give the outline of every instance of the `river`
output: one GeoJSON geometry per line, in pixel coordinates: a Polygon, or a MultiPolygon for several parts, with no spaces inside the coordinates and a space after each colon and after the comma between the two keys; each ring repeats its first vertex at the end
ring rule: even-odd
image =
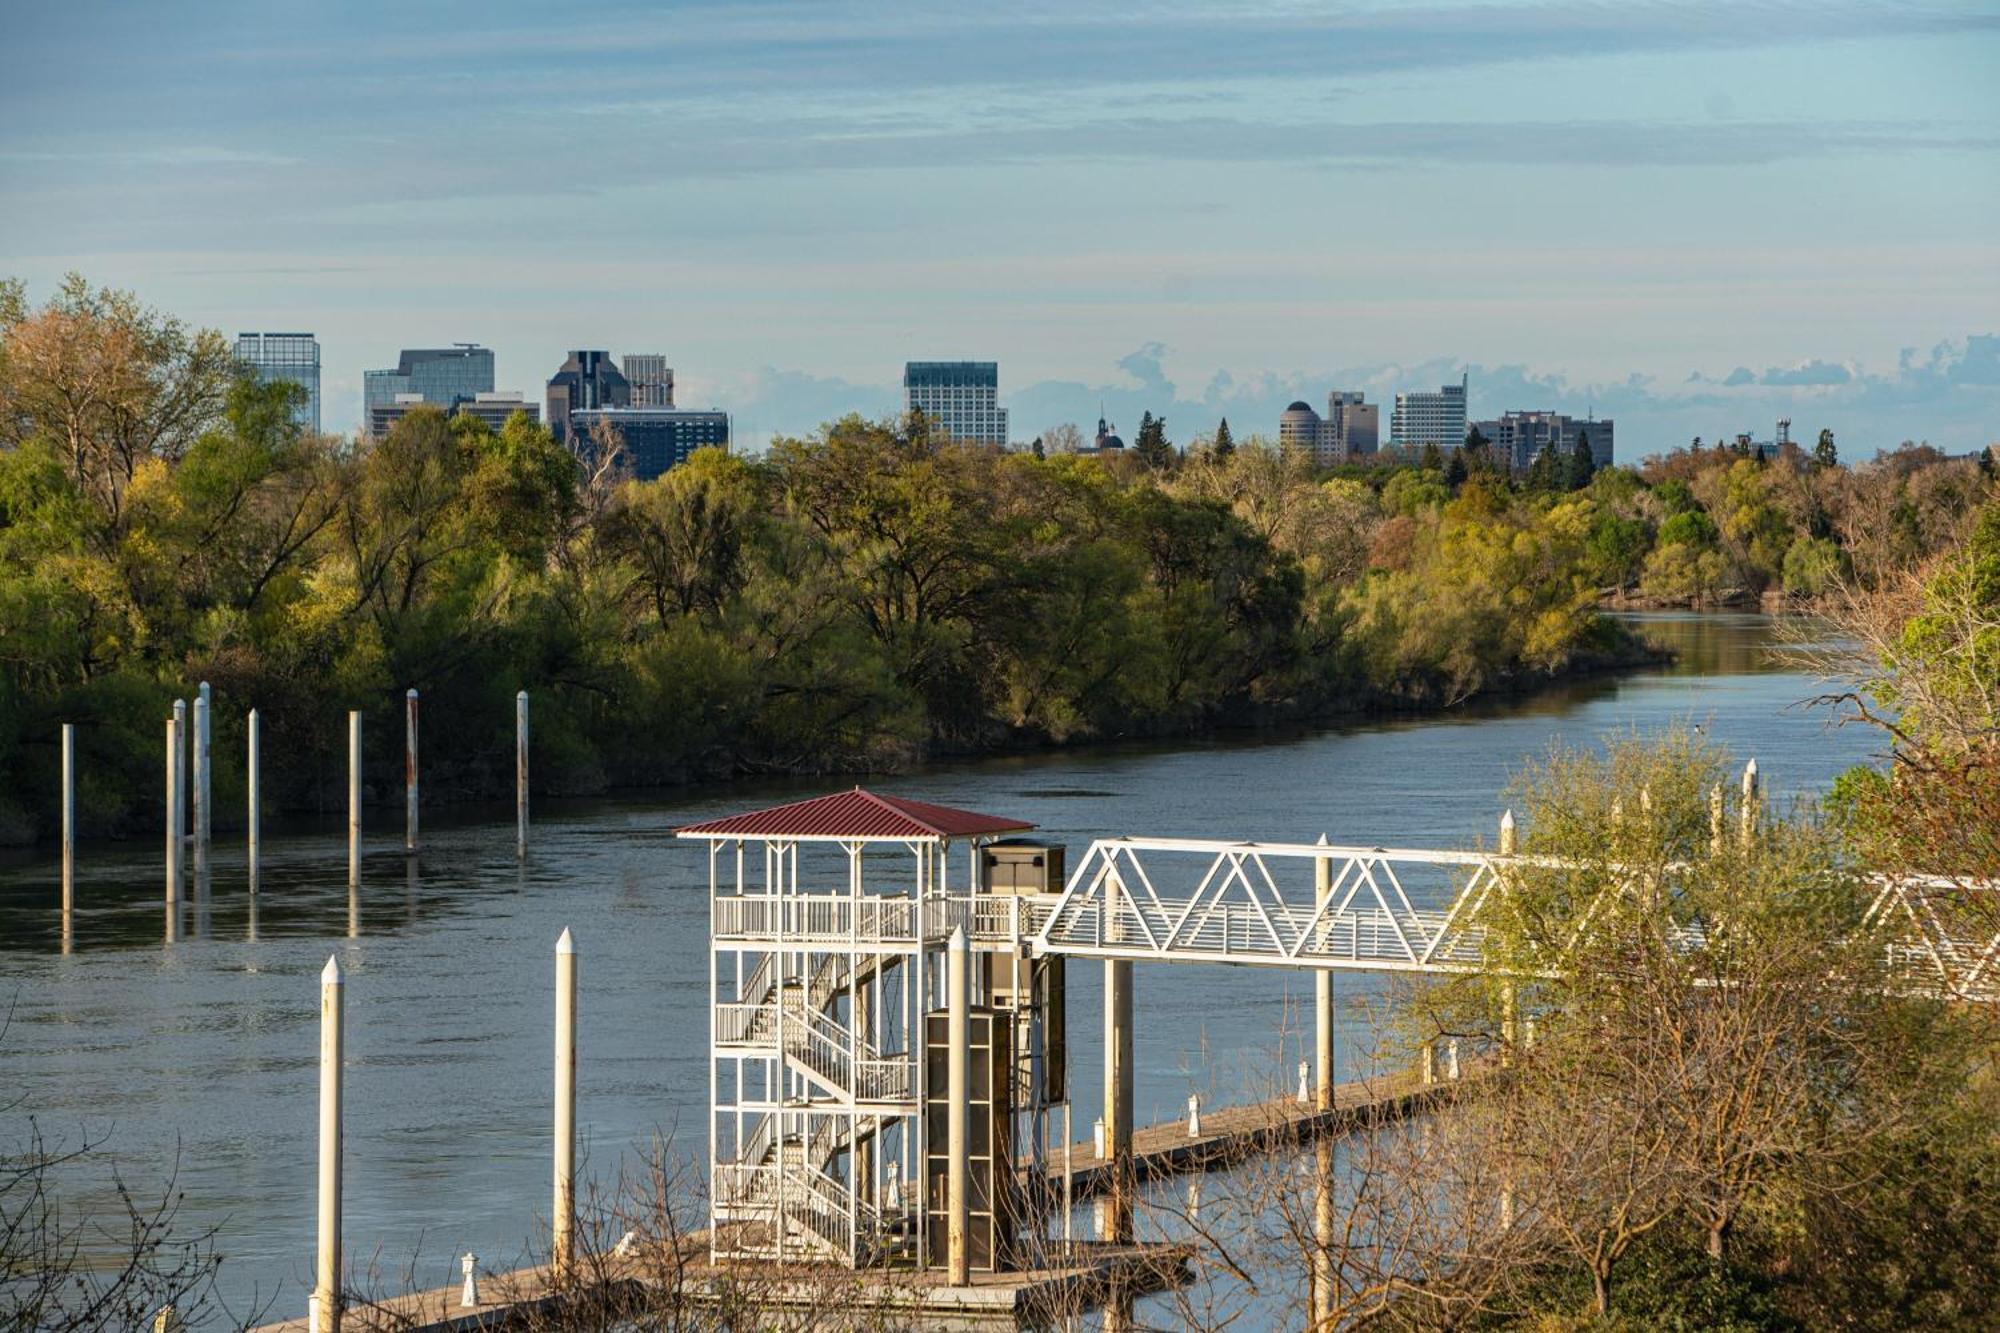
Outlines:
{"type": "MultiPolygon", "coordinates": [[[[454,1256],[470,1249],[495,1268],[519,1257],[548,1205],[548,1065],[553,941],[573,927],[582,959],[580,1111],[588,1172],[607,1179],[659,1130],[699,1156],[707,1094],[705,856],[670,835],[682,823],[816,793],[836,784],[810,781],[733,786],[538,808],[528,863],[515,861],[511,820],[432,816],[419,866],[406,868],[398,812],[381,811],[351,916],[343,831],[326,829],[267,839],[264,883],[252,912],[238,846],[221,847],[209,897],[175,943],[163,943],[158,846],[86,845],[79,857],[75,951],[60,953],[56,864],[43,855],[0,870],[0,1062],[0,1145],[17,1148],[33,1120],[47,1137],[104,1148],[64,1176],[76,1197],[91,1197],[114,1164],[131,1185],[156,1187],[177,1161],[185,1225],[217,1229],[225,1294],[236,1309],[270,1300],[274,1315],[297,1315],[311,1282],[317,976],[331,951],[348,975],[346,1229],[349,1255],[393,1286],[409,1263],[427,1285],[457,1280],[454,1256]]],[[[1555,741],[1589,745],[1608,733],[1689,721],[1762,770],[1775,797],[1810,796],[1881,749],[1876,737],[1800,706],[1822,687],[1776,657],[1774,626],[1759,615],[1632,616],[1641,631],[1680,654],[1671,666],[1585,681],[1436,718],[1373,720],[1306,732],[1097,748],[955,764],[879,782],[881,790],[1033,821],[1077,860],[1094,836],[1142,834],[1441,847],[1492,837],[1508,775],[1555,741]]],[[[1278,1082],[1300,1051],[1280,1033],[1311,979],[1272,970],[1162,965],[1137,969],[1138,1122],[1176,1116],[1192,1088],[1215,1101],[1278,1082]]],[[[1070,1029],[1080,1134],[1100,1059],[1099,987],[1073,984],[1070,1029]]],[[[1371,987],[1343,979],[1343,1020],[1359,1028],[1371,987]]],[[[1359,1030],[1340,1044],[1346,1060],[1363,1059],[1359,1030]]]]}

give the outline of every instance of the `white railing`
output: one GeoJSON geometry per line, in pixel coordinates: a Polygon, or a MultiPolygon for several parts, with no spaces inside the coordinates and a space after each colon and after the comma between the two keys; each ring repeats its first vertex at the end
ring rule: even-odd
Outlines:
{"type": "MultiPolygon", "coordinates": [[[[716,939],[820,946],[941,944],[954,929],[965,928],[975,946],[1013,947],[1039,930],[1054,907],[1054,898],[1000,894],[959,894],[934,896],[925,900],[844,894],[800,895],[724,895],[713,898],[711,928],[716,939]]],[[[750,981],[745,982],[744,995],[752,994],[750,981]]]]}

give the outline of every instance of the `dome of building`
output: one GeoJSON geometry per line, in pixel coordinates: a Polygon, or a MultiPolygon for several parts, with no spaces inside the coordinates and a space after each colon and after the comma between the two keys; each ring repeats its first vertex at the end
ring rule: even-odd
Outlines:
{"type": "Polygon", "coordinates": [[[1287,413],[1298,412],[1305,412],[1310,413],[1314,411],[1307,402],[1301,401],[1293,401],[1286,410],[1287,413]]]}

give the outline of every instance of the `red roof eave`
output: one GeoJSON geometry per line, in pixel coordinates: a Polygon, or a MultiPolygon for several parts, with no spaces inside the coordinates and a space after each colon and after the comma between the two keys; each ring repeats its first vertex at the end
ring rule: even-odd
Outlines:
{"type": "Polygon", "coordinates": [[[942,841],[1025,831],[1035,827],[1028,822],[962,810],[907,798],[878,795],[856,786],[853,790],[685,826],[675,831],[680,837],[729,840],[942,841]]]}

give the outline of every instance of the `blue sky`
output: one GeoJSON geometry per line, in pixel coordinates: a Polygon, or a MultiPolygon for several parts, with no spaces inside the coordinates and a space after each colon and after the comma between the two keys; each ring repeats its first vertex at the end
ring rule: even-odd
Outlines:
{"type": "Polygon", "coordinates": [[[1969,450],[2000,436],[2000,4],[1656,3],[962,5],[355,3],[9,5],[0,46],[0,267],[42,293],[69,268],[223,331],[306,328],[322,338],[326,425],[356,425],[363,369],[393,363],[398,347],[477,340],[496,348],[500,385],[534,396],[569,346],[667,352],[687,404],[730,408],[747,444],[851,410],[888,412],[904,359],[998,358],[1017,437],[1107,411],[1126,434],[1150,408],[1184,441],[1227,413],[1237,435],[1270,430],[1287,400],[1360,386],[1376,399],[1471,372],[1474,413],[1544,405],[1618,416],[1621,457],[1792,417],[1801,436],[1832,425],[1850,455],[1911,437],[1969,450]]]}

